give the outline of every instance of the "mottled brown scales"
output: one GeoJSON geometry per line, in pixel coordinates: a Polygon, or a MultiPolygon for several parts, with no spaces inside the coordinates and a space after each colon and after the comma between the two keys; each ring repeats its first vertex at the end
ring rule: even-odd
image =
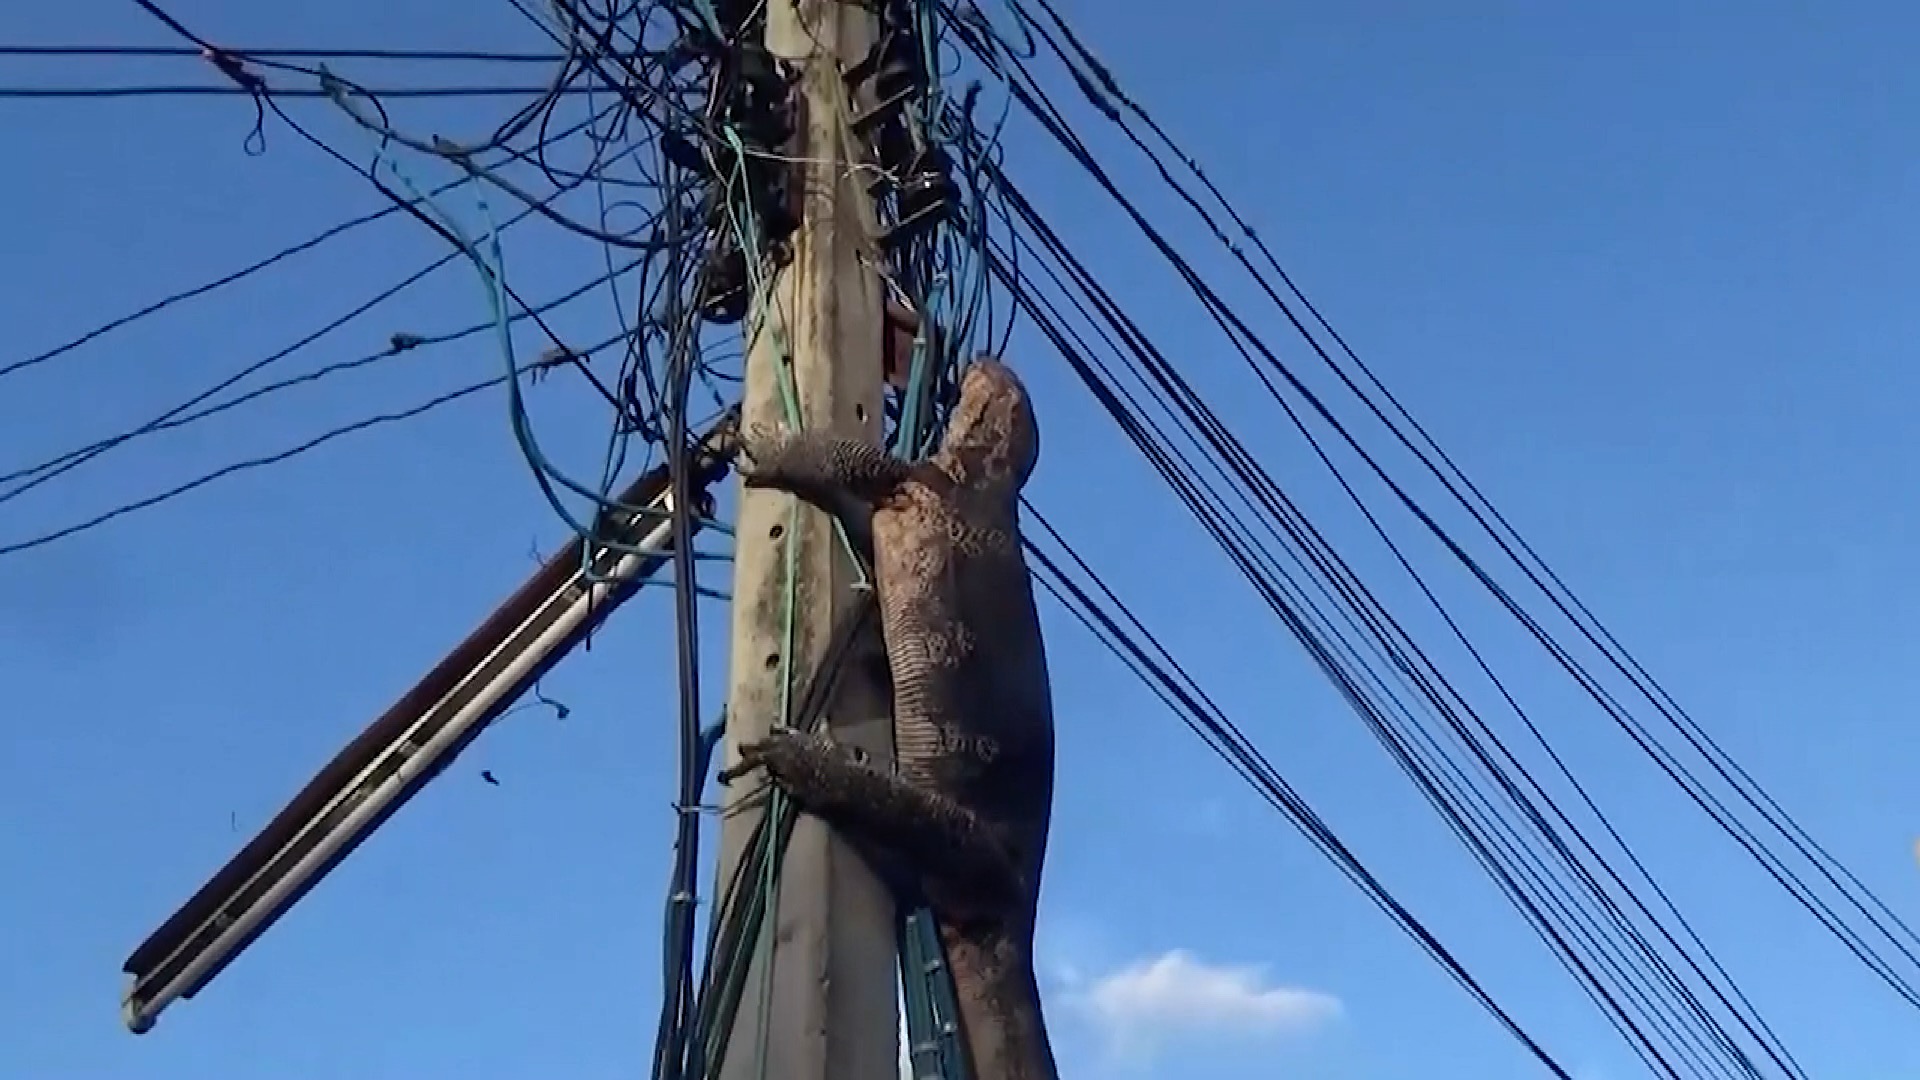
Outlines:
{"type": "Polygon", "coordinates": [[[1034,923],[1051,810],[1054,746],[1050,685],[1037,612],[1019,538],[1018,495],[1038,460],[1038,431],[1025,389],[1009,367],[985,357],[968,367],[939,451],[927,462],[909,465],[857,440],[816,433],[748,433],[743,442],[745,483],[788,491],[840,517],[859,546],[870,546],[895,699],[896,771],[879,772],[821,736],[783,731],[744,748],[729,777],[761,766],[799,803],[917,885],[936,918],[953,972],[963,1038],[976,1080],[1056,1080],[1057,1072],[1044,1024],[1033,962],[1034,923]]]}

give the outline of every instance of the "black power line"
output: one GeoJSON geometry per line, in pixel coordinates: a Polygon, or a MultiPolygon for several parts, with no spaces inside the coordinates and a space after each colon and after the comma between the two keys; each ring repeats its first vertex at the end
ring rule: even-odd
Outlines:
{"type": "Polygon", "coordinates": [[[377,415],[329,430],[290,448],[268,455],[230,464],[153,495],[121,505],[78,523],[21,541],[0,545],[0,557],[16,554],[92,530],[119,518],[172,500],[226,477],[284,462],[340,438],[376,427],[411,419],[504,383],[506,375],[472,383],[402,410],[377,415]]]}
{"type": "MultiPolygon", "coordinates": [[[[265,385],[224,401],[194,408],[225,389],[312,344],[399,290],[392,286],[374,300],[260,360],[252,362],[240,372],[150,422],[1,475],[0,485],[22,480],[28,482],[0,492],[1,504],[93,458],[146,436],[195,424],[278,393],[425,349],[467,339],[497,327],[492,319],[474,323],[457,330],[427,335],[397,333],[386,348],[265,385]]],[[[608,275],[601,275],[530,310],[511,314],[507,321],[511,325],[570,304],[596,288],[631,273],[638,264],[636,260],[608,275]]],[[[401,282],[401,288],[451,260],[451,255],[401,282]]]]}
{"type": "MultiPolygon", "coordinates": [[[[357,48],[315,49],[231,47],[227,51],[237,56],[269,59],[316,60],[339,59],[418,61],[454,61],[537,64],[551,64],[564,60],[564,54],[543,52],[499,52],[460,50],[357,48]]],[[[9,44],[0,46],[0,56],[64,58],[180,58],[205,59],[205,49],[195,46],[70,45],[41,45],[9,44]]]]}
{"type": "Polygon", "coordinates": [[[1028,15],[1023,19],[1069,67],[1086,97],[1139,148],[1308,344],[1312,352],[1466,512],[1497,549],[1603,659],[1631,685],[1730,793],[1721,796],[1643,721],[1602,688],[1599,681],[1476,560],[1425,511],[1417,511],[1424,524],[1470,572],[1523,625],[1647,756],[1809,913],[1867,967],[1910,1003],[1920,1005],[1914,974],[1920,967],[1920,935],[1794,819],[1672,696],[1619,641],[1445,452],[1305,295],[1268,246],[1191,158],[1139,104],[1125,94],[1110,70],[1083,46],[1048,0],[1030,0],[1043,10],[1064,41],[1028,15]],[[1126,125],[1122,109],[1136,117],[1226,215],[1223,223],[1173,177],[1171,168],[1126,125]],[[1909,970],[1905,975],[1838,910],[1835,903],[1860,917],[1909,970]],[[1745,804],[1789,850],[1779,852],[1737,816],[1731,803],[1745,804]],[[1287,291],[1334,346],[1324,346],[1279,291],[1287,291]],[[1229,224],[1263,260],[1265,273],[1250,261],[1245,247],[1228,238],[1229,224]],[[1796,858],[1826,884],[1824,890],[1788,863],[1796,858]],[[1350,374],[1334,357],[1335,350],[1355,369],[1350,374]]]}
{"type": "MultiPolygon", "coordinates": [[[[309,238],[290,245],[240,268],[200,284],[180,290],[86,331],[57,345],[21,359],[0,364],[0,379],[61,357],[107,335],[189,300],[203,296],[244,280],[350,232],[402,212],[403,205],[390,201],[381,208],[329,227],[309,238]]],[[[591,118],[557,132],[537,145],[536,152],[584,130],[595,121],[591,118]]],[[[424,194],[430,199],[470,182],[463,177],[431,188],[424,194]]]]}
{"type": "MultiPolygon", "coordinates": [[[[1419,745],[1386,723],[1378,705],[1362,692],[1367,673],[1344,668],[1277,593],[1240,544],[1227,540],[1229,552],[1306,645],[1500,885],[1648,1063],[1663,1075],[1761,1075],[1759,1061],[1768,1060],[1792,1077],[1801,1072],[1719,964],[1649,878],[1657,903],[1665,905],[1676,922],[1669,927],[1604,860],[1590,866],[1579,857],[1598,858],[1594,848],[1570,823],[1523,769],[1509,777],[1517,763],[1433,666],[1369,597],[1359,613],[1376,636],[1387,631],[1400,636],[1373,643],[1388,659],[1387,675],[1422,683],[1418,689],[1475,756],[1465,761],[1506,785],[1493,791],[1530,816],[1520,822],[1552,846],[1533,853],[1507,823],[1485,817],[1490,807],[1485,796],[1459,784],[1465,776],[1457,766],[1419,751],[1419,745]],[[1527,787],[1547,801],[1529,809],[1527,787]],[[1553,864],[1572,879],[1542,877],[1553,864]],[[1662,938],[1664,949],[1649,939],[1643,923],[1662,938]],[[1699,993],[1706,992],[1721,1012],[1710,1009],[1699,993]],[[1751,1044],[1741,1044],[1735,1030],[1751,1038],[1751,1044]],[[1564,824],[1553,826],[1542,811],[1564,824]]],[[[1247,482],[1266,489],[1270,513],[1278,489],[1255,473],[1245,473],[1252,463],[1204,408],[1192,412],[1196,400],[1155,352],[1164,391],[1182,399],[1189,423],[1198,424],[1247,482]]],[[[1137,352],[1143,335],[1106,299],[1101,318],[1115,323],[1137,352]]],[[[1182,494],[1215,531],[1220,527],[1211,501],[1182,494]]],[[[1045,231],[1015,190],[1008,197],[1026,226],[1045,231]]],[[[1353,604],[1356,580],[1344,571],[1331,581],[1353,604]]],[[[996,269],[1017,296],[1027,291],[1002,260],[996,269]]],[[[1325,572],[1330,551],[1316,537],[1315,555],[1325,572]]],[[[1216,309],[1232,336],[1244,327],[1216,309]]],[[[1201,291],[1182,262],[1175,265],[1201,291]]],[[[1617,843],[1619,837],[1601,817],[1603,827],[1617,843]]],[[[1117,415],[1125,429],[1138,424],[1117,415]]],[[[1304,522],[1289,526],[1298,538],[1304,522]]],[[[1178,490],[1186,482],[1169,475],[1178,490]]],[[[1082,267],[1080,287],[1089,287],[1082,267]]]]}
{"type": "MultiPolygon", "coordinates": [[[[0,86],[0,100],[64,100],[153,99],[192,97],[254,97],[257,91],[237,86],[207,85],[149,85],[108,86],[0,86]]],[[[380,98],[399,99],[469,98],[530,98],[555,93],[567,96],[582,96],[594,92],[587,88],[563,88],[557,91],[536,86],[463,85],[391,86],[365,91],[380,98]]],[[[326,98],[331,95],[320,87],[269,86],[265,92],[275,98],[326,98]]]]}
{"type": "MultiPolygon", "coordinates": [[[[1538,864],[1502,833],[1488,834],[1486,820],[1465,816],[1459,791],[1435,780],[1434,766],[1413,755],[1362,686],[1368,675],[1337,662],[1332,645],[1308,627],[1299,611],[1289,607],[1241,537],[1219,532],[1226,526],[1218,508],[1233,501],[1175,472],[1153,442],[1140,445],[1288,625],[1400,762],[1411,773],[1530,922],[1654,1069],[1670,1076],[1702,1074],[1695,1063],[1719,1059],[1704,1075],[1758,1075],[1757,1066],[1660,953],[1590,877],[1576,883],[1587,897],[1581,910],[1568,910],[1568,886],[1540,881],[1538,864]],[[1603,940],[1594,939],[1595,927],[1610,926],[1603,940]]],[[[1327,574],[1339,561],[1278,491],[1119,308],[1103,293],[1024,200],[999,176],[1016,216],[1074,271],[1078,287],[1096,299],[1101,316],[1136,355],[1204,441],[1260,498],[1264,513],[1281,514],[1297,544],[1308,536],[1310,555],[1327,574]]],[[[1414,645],[1385,640],[1391,658],[1385,676],[1420,676],[1422,694],[1473,747],[1487,742],[1458,727],[1472,712],[1414,645]]],[[[1737,990],[1726,983],[1723,969],[1700,945],[1698,959],[1681,959],[1747,1033],[1792,1076],[1799,1072],[1737,990]]],[[[1008,260],[998,257],[995,269],[1030,315],[1085,380],[1090,370],[1046,313],[1034,309],[1031,285],[1008,272],[1008,260]]],[[[1143,430],[1136,415],[1116,406],[1112,393],[1096,389],[1106,407],[1139,444],[1143,430]]],[[[1577,875],[1590,872],[1570,854],[1564,838],[1546,852],[1577,875]]],[[[1499,777],[1510,771],[1481,751],[1466,763],[1499,777]]],[[[1353,603],[1358,579],[1341,569],[1331,581],[1353,603]]],[[[1369,596],[1360,614],[1378,629],[1383,611],[1369,596]]],[[[1523,772],[1496,791],[1511,800],[1517,783],[1539,789],[1523,772]]],[[[1675,934],[1692,937],[1683,920],[1678,930],[1661,930],[1670,947],[1677,947],[1675,934]]],[[[1529,827],[1555,835],[1536,809],[1529,827]]]]}
{"type": "Polygon", "coordinates": [[[1520,1025],[1451,951],[1385,887],[1363,861],[1337,836],[1119,598],[1038,511],[1023,501],[1023,508],[1084,579],[1101,595],[1098,600],[1030,537],[1025,548],[1039,566],[1034,578],[1109,649],[1231,768],[1367,894],[1370,899],[1427,952],[1540,1063],[1561,1080],[1572,1080],[1572,1074],[1520,1025]]]}

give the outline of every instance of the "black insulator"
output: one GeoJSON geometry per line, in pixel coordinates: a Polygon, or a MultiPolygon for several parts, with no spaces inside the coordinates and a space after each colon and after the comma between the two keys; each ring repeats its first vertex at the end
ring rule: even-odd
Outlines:
{"type": "MultiPolygon", "coordinates": [[[[856,134],[866,136],[901,112],[909,100],[925,93],[928,79],[915,43],[911,35],[893,35],[855,69],[859,72],[858,82],[871,81],[874,104],[857,115],[851,123],[856,134]]],[[[854,81],[853,73],[849,73],[850,84],[854,81]]]]}
{"type": "Polygon", "coordinates": [[[953,202],[955,198],[955,190],[951,180],[942,170],[927,170],[910,175],[900,186],[898,192],[900,216],[903,220],[919,216],[936,207],[953,202]]]}
{"type": "Polygon", "coordinates": [[[796,126],[794,112],[789,98],[767,99],[751,93],[737,96],[727,111],[727,118],[744,142],[760,147],[780,146],[789,140],[796,126]]]}
{"type": "Polygon", "coordinates": [[[794,129],[792,80],[784,63],[758,42],[742,42],[730,52],[725,109],[726,120],[745,137],[764,146],[779,146],[789,139],[794,129]]]}
{"type": "Polygon", "coordinates": [[[732,111],[731,116],[736,132],[741,136],[742,142],[755,149],[763,150],[784,145],[791,137],[795,128],[791,110],[784,107],[768,109],[737,109],[732,111]]]}
{"type": "Polygon", "coordinates": [[[896,187],[897,222],[882,240],[884,244],[891,247],[907,240],[947,218],[958,205],[957,189],[947,172],[945,156],[934,150],[923,157],[918,168],[896,187]]]}
{"type": "Polygon", "coordinates": [[[756,206],[763,232],[769,240],[776,241],[791,235],[800,224],[794,200],[795,188],[792,182],[793,170],[784,163],[767,161],[766,178],[756,185],[756,206]]]}
{"type": "Polygon", "coordinates": [[[918,124],[913,117],[903,116],[880,127],[872,140],[876,161],[881,170],[889,174],[897,174],[910,171],[925,152],[925,142],[918,124]]]}
{"type": "Polygon", "coordinates": [[[730,36],[739,36],[758,5],[748,0],[714,0],[713,6],[716,18],[725,33],[730,36]]]}
{"type": "Polygon", "coordinates": [[[747,42],[737,47],[734,56],[734,73],[737,91],[744,91],[747,96],[770,105],[782,101],[788,96],[790,80],[782,62],[763,45],[757,42],[747,42]]]}
{"type": "Polygon", "coordinates": [[[701,314],[709,321],[724,325],[738,322],[746,316],[748,304],[748,268],[745,254],[736,243],[724,242],[711,249],[706,257],[704,287],[700,302],[701,314]]]}
{"type": "Polygon", "coordinates": [[[661,149],[668,161],[682,168],[703,173],[707,170],[708,166],[698,147],[694,143],[679,132],[669,130],[662,133],[660,140],[661,149]]]}
{"type": "Polygon", "coordinates": [[[660,63],[667,74],[678,74],[688,67],[705,58],[709,53],[691,39],[683,37],[666,48],[660,55],[660,63]]]}
{"type": "Polygon", "coordinates": [[[923,80],[920,66],[915,58],[895,53],[882,63],[875,77],[875,97],[882,101],[913,92],[921,86],[923,80]]]}
{"type": "Polygon", "coordinates": [[[721,229],[732,227],[731,213],[728,207],[729,192],[738,192],[736,185],[744,173],[744,189],[759,220],[768,234],[776,237],[791,231],[795,225],[789,205],[792,165],[754,140],[742,138],[738,149],[730,143],[714,145],[715,167],[722,182],[710,194],[706,206],[706,222],[710,227],[721,229]],[[744,160],[739,149],[747,151],[744,160]]]}

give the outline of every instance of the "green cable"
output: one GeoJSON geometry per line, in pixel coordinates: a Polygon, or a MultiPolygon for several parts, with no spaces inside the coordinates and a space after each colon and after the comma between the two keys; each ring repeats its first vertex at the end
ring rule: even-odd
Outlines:
{"type": "MultiPolygon", "coordinates": [[[[768,918],[777,920],[781,865],[791,825],[789,799],[777,788],[771,788],[757,852],[742,853],[744,858],[760,857],[758,896],[741,915],[755,942],[754,950],[762,957],[759,1028],[756,1043],[757,1072],[762,1080],[767,1076],[770,1007],[772,994],[773,938],[765,931],[768,918]]],[[[754,307],[746,330],[749,342],[770,333],[775,354],[776,382],[788,427],[800,431],[804,426],[785,325],[770,314],[774,306],[758,248],[752,205],[729,197],[722,203],[745,262],[754,307]]],[[[953,987],[929,913],[923,908],[909,915],[900,958],[918,970],[922,982],[911,994],[913,1017],[937,1026],[942,1005],[951,1013],[953,987]]],[[[797,534],[799,503],[790,503],[788,525],[783,537],[783,644],[779,669],[781,726],[792,726],[793,655],[797,630],[797,534]]],[[[924,327],[917,335],[909,375],[909,399],[895,438],[895,453],[915,457],[921,449],[922,399],[941,362],[929,356],[931,343],[924,327]]],[[[942,1042],[938,1049],[941,1073],[955,1080],[965,1071],[947,1031],[927,1032],[942,1042]]],[[[841,521],[833,520],[834,533],[858,576],[855,588],[872,589],[872,582],[841,521]]],[[[731,125],[723,132],[734,158],[731,180],[750,190],[746,167],[747,149],[731,125]]],[[[716,1024],[707,1040],[709,1069],[720,1060],[732,1026],[716,1024]]],[[[724,1000],[740,972],[737,954],[724,959],[721,1007],[731,1013],[734,1006],[724,1000]]]]}

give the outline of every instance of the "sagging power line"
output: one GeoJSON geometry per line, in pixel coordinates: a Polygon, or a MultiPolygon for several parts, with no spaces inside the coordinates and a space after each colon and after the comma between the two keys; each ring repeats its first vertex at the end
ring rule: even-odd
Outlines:
{"type": "MultiPolygon", "coordinates": [[[[1506,523],[1303,296],[1249,225],[1044,0],[1009,4],[1024,41],[1012,44],[970,5],[884,4],[867,59],[848,66],[846,101],[867,94],[857,115],[835,118],[866,141],[883,254],[860,281],[877,296],[872,343],[891,385],[867,418],[908,459],[929,449],[967,347],[1006,342],[1017,318],[1050,343],[1201,524],[1561,964],[1654,1073],[1667,1076],[1804,1076],[1799,1064],[1428,585],[1383,511],[1362,497],[1354,476],[1370,476],[1481,585],[1678,785],[1885,982],[1912,997],[1912,931],[1827,854],[1659,689],[1506,523]],[[956,72],[997,85],[1112,198],[1181,279],[1475,663],[1454,671],[1391,609],[1159,350],[1013,181],[977,87],[949,92],[956,72]],[[1037,73],[1039,45],[1231,252],[1354,401],[1316,392],[1174,246],[1076,133],[1037,73]],[[1376,423],[1461,505],[1507,563],[1487,557],[1416,496],[1363,425],[1376,423]],[[1633,686],[1685,743],[1671,747],[1575,654],[1580,640],[1633,686]],[[1519,720],[1552,768],[1530,765],[1470,698],[1481,685],[1519,720]],[[1507,583],[1510,563],[1576,631],[1568,642],[1507,583]],[[957,41],[977,70],[928,61],[957,41]],[[1230,235],[1237,228],[1264,262],[1257,265],[1230,235]]],[[[704,966],[692,946],[694,813],[709,755],[695,694],[692,521],[686,514],[689,387],[704,381],[719,401],[752,379],[715,363],[711,330],[739,327],[753,340],[782,315],[774,286],[807,210],[790,186],[796,171],[844,164],[790,152],[793,95],[812,93],[769,45],[761,11],[733,4],[637,4],[584,12],[562,3],[538,28],[558,46],[550,84],[514,92],[531,102],[474,143],[410,136],[371,89],[299,61],[391,56],[216,49],[145,0],[141,4],[195,44],[164,55],[208,57],[231,83],[217,92],[245,97],[382,190],[394,205],[340,229],[401,212],[428,226],[475,269],[498,332],[508,373],[460,393],[505,388],[513,434],[557,513],[585,538],[594,534],[565,504],[583,500],[599,514],[633,511],[610,487],[633,439],[665,457],[673,490],[681,775],[657,1076],[693,1077],[723,1060],[748,976],[731,962],[763,935],[779,899],[724,893],[704,966]],[[501,233],[532,216],[604,252],[610,290],[628,273],[640,280],[633,308],[620,308],[619,372],[609,381],[569,352],[614,412],[600,481],[576,480],[545,456],[524,412],[509,325],[541,314],[507,285],[501,233]],[[302,96],[323,100],[372,136],[373,162],[315,136],[277,102],[302,96]],[[562,170],[549,159],[549,126],[565,103],[612,97],[614,105],[572,129],[595,148],[588,167],[562,170]],[[653,201],[641,225],[620,231],[608,224],[611,192],[653,201]],[[598,220],[577,216],[559,196],[591,190],[598,220]],[[494,223],[486,191],[519,206],[507,223],[494,223]],[[431,186],[414,181],[417,169],[453,169],[456,179],[431,186]],[[471,212],[453,214],[450,196],[474,193],[471,212]]],[[[1567,1073],[1466,962],[1431,935],[1168,658],[1076,555],[1067,558],[1095,587],[1075,586],[1062,561],[1044,556],[1043,578],[1182,717],[1555,1075],[1567,1073]]],[[[28,467],[12,477],[32,487],[129,438],[225,410],[301,381],[287,380],[28,467]]],[[[958,1080],[937,1037],[941,988],[935,979],[908,996],[924,1066],[958,1080]]],[[[754,858],[777,863],[794,816],[777,811],[742,844],[754,858]]],[[[783,693],[832,677],[829,647],[813,671],[783,659],[783,693]]],[[[98,332],[0,371],[38,365],[98,336],[98,332]]],[[[325,235],[222,280],[230,282],[325,240],[325,235]]],[[[929,959],[909,927],[900,952],[929,959]]]]}

